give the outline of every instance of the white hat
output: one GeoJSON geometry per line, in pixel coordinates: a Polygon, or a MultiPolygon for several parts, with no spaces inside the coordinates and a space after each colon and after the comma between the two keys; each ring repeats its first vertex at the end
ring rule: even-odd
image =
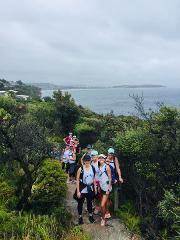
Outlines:
{"type": "Polygon", "coordinates": [[[99,158],[103,158],[106,159],[107,158],[104,154],[100,154],[99,157],[99,158]]]}

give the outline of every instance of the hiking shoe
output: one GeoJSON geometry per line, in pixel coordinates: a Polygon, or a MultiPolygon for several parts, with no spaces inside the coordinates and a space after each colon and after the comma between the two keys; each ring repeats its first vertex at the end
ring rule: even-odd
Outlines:
{"type": "Polygon", "coordinates": [[[105,226],[105,219],[101,218],[100,226],[101,224],[101,226],[105,226]]]}
{"type": "Polygon", "coordinates": [[[105,219],[107,219],[111,218],[111,214],[110,213],[106,213],[105,215],[105,219]]]}
{"type": "Polygon", "coordinates": [[[84,224],[83,219],[82,217],[79,217],[79,222],[78,220],[79,225],[80,225],[84,224]]]}
{"type": "Polygon", "coordinates": [[[94,221],[96,220],[92,217],[94,216],[89,216],[89,221],[92,223],[96,222],[94,221]]]}
{"type": "Polygon", "coordinates": [[[95,213],[96,215],[100,212],[101,208],[100,207],[96,207],[94,211],[94,215],[95,213]]]}

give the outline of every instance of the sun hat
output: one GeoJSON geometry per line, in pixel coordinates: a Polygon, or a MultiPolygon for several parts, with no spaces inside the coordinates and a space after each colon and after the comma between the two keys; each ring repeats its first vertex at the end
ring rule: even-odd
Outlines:
{"type": "Polygon", "coordinates": [[[91,154],[93,156],[94,156],[98,155],[98,151],[94,150],[93,150],[91,154]]]}
{"type": "Polygon", "coordinates": [[[90,155],[86,154],[83,159],[83,161],[91,161],[91,159],[90,155]]]}
{"type": "Polygon", "coordinates": [[[114,154],[115,152],[116,151],[112,148],[109,148],[108,151],[109,154],[114,154]]]}
{"type": "Polygon", "coordinates": [[[104,154],[100,154],[99,157],[99,158],[103,158],[106,159],[107,158],[104,154]]]}

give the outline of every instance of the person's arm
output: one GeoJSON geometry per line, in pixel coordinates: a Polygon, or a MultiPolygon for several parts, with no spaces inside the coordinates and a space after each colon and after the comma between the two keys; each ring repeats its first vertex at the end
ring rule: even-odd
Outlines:
{"type": "Polygon", "coordinates": [[[76,176],[77,184],[76,182],[77,192],[77,197],[80,198],[81,197],[80,188],[80,180],[81,168],[79,168],[77,172],[77,178],[76,176]]]}
{"type": "Polygon", "coordinates": [[[77,154],[73,153],[73,159],[72,160],[76,161],[76,155],[77,154]]]}
{"type": "Polygon", "coordinates": [[[110,194],[110,190],[112,185],[112,180],[111,171],[110,167],[106,165],[106,169],[108,177],[109,184],[108,185],[108,192],[107,190],[106,194],[110,194]]]}
{"type": "Polygon", "coordinates": [[[94,176],[93,181],[93,182],[95,193],[96,195],[97,193],[97,189],[96,180],[94,176]]]}
{"type": "Polygon", "coordinates": [[[69,157],[70,160],[75,162],[76,160],[76,154],[74,152],[71,157],[70,155],[70,159],[69,157]]]}
{"type": "Polygon", "coordinates": [[[120,166],[119,162],[116,156],[115,158],[115,162],[116,170],[118,174],[118,178],[121,183],[123,183],[123,179],[122,179],[120,166]]]}
{"type": "Polygon", "coordinates": [[[66,136],[63,140],[66,145],[66,136]]]}
{"type": "Polygon", "coordinates": [[[81,158],[81,163],[83,166],[83,161],[84,157],[86,154],[86,152],[81,158]]]}

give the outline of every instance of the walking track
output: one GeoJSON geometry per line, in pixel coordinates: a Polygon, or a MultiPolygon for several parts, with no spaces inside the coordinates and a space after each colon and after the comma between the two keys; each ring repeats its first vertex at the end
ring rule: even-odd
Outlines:
{"type": "MultiPolygon", "coordinates": [[[[92,240],[141,240],[141,238],[137,236],[133,235],[127,230],[125,226],[119,219],[115,218],[113,218],[107,221],[107,226],[103,227],[100,226],[100,216],[96,216],[96,214],[94,217],[96,221],[92,224],[89,223],[88,217],[88,213],[85,210],[86,206],[84,203],[84,210],[83,217],[84,223],[82,226],[83,230],[91,236],[92,240]]],[[[73,195],[75,190],[75,184],[68,184],[67,206],[73,217],[73,221],[76,225],[78,223],[77,202],[73,199],[73,195]]]]}

